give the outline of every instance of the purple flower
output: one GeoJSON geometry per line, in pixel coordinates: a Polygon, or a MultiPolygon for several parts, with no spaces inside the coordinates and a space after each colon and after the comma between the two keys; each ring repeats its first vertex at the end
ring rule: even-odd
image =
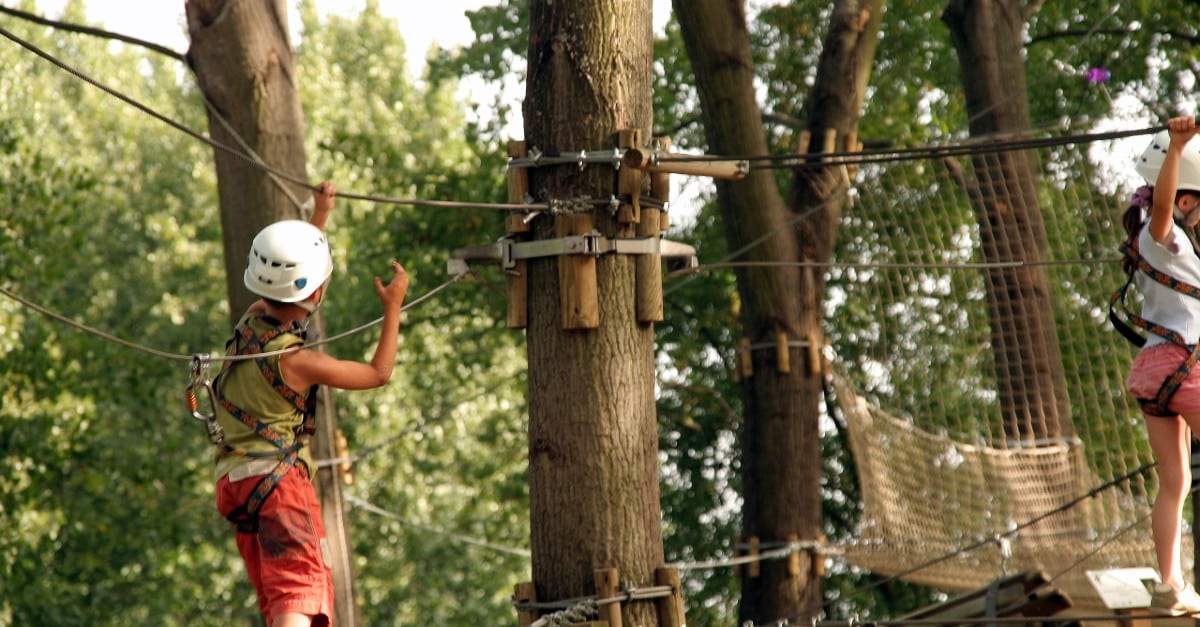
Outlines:
{"type": "Polygon", "coordinates": [[[1111,75],[1110,71],[1105,68],[1097,67],[1092,67],[1086,73],[1086,78],[1091,83],[1102,83],[1106,82],[1110,79],[1111,75]]]}
{"type": "Polygon", "coordinates": [[[1153,188],[1147,185],[1143,185],[1136,190],[1131,198],[1130,205],[1142,209],[1149,209],[1152,203],[1153,192],[1153,188]]]}

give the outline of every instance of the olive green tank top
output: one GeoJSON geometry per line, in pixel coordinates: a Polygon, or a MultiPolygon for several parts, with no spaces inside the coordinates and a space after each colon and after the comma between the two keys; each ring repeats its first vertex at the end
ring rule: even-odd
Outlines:
{"type": "MultiPolygon", "coordinates": [[[[283,438],[287,447],[295,440],[295,430],[303,424],[305,417],[304,412],[273,388],[270,382],[253,359],[233,361],[217,382],[226,400],[266,425],[283,438]]],[[[274,452],[277,447],[218,404],[216,409],[218,422],[224,431],[227,444],[249,452],[274,452]]],[[[215,458],[214,481],[219,480],[236,467],[253,462],[264,469],[253,474],[266,474],[274,465],[262,463],[262,459],[230,454],[218,449],[215,458]]],[[[269,341],[263,348],[263,352],[268,353],[303,344],[305,340],[296,334],[283,333],[269,341]]],[[[248,314],[239,324],[248,324],[255,335],[260,335],[275,327],[258,314],[248,314]]],[[[309,446],[299,450],[299,461],[306,465],[312,475],[313,465],[309,446]]],[[[270,368],[286,383],[280,371],[280,355],[273,355],[266,358],[270,368]]],[[[240,339],[235,335],[229,346],[229,354],[235,354],[236,344],[240,339]]],[[[268,459],[278,461],[281,457],[268,459]]]]}

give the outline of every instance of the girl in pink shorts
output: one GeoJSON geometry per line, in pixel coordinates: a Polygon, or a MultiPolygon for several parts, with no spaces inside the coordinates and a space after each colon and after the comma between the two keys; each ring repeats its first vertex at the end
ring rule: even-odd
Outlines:
{"type": "Polygon", "coordinates": [[[1136,167],[1150,185],[1139,189],[1123,219],[1128,234],[1126,268],[1134,277],[1143,296],[1141,315],[1134,317],[1134,324],[1147,332],[1145,344],[1135,360],[1128,381],[1128,389],[1141,403],[1150,444],[1158,462],[1159,486],[1151,516],[1160,580],[1152,592],[1151,611],[1173,615],[1200,614],[1200,596],[1184,578],[1180,559],[1182,509],[1191,483],[1190,436],[1200,428],[1200,297],[1200,248],[1196,242],[1195,227],[1200,218],[1200,142],[1190,143],[1199,130],[1193,117],[1179,117],[1170,119],[1165,130],[1155,135],[1136,167]]]}

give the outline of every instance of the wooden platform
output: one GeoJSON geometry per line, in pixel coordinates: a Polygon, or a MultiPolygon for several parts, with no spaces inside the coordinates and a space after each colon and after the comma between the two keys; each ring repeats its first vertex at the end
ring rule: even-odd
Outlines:
{"type": "Polygon", "coordinates": [[[1060,627],[1079,627],[1081,623],[1064,613],[1072,608],[1072,602],[1066,594],[1049,585],[1046,575],[1041,572],[1029,571],[996,580],[987,586],[968,592],[942,603],[926,607],[896,619],[905,620],[939,621],[935,624],[956,625],[962,620],[975,620],[985,618],[1029,617],[1034,618],[1056,617],[1056,620],[1031,620],[1028,625],[1052,625],[1060,627]]]}

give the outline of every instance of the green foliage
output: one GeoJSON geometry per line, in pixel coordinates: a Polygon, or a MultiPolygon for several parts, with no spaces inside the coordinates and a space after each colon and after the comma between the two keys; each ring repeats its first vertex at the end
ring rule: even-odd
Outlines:
{"type": "MultiPolygon", "coordinates": [[[[32,625],[182,624],[220,602],[211,592],[221,588],[213,573],[236,572],[236,564],[218,544],[218,530],[210,513],[211,494],[199,480],[207,471],[206,449],[194,425],[181,419],[182,365],[153,358],[50,321],[6,298],[0,306],[0,440],[5,459],[0,468],[0,548],[5,555],[0,620],[32,625]]],[[[214,206],[212,177],[204,167],[211,153],[94,89],[15,46],[0,47],[0,62],[7,70],[0,78],[0,180],[4,180],[0,217],[0,280],[7,289],[74,319],[127,340],[169,351],[208,350],[222,322],[217,230],[208,208],[214,206]]],[[[66,37],[14,23],[13,32],[190,126],[202,125],[203,117],[174,78],[174,64],[98,40],[66,37]]],[[[70,5],[68,17],[81,15],[77,5],[70,5]]]]}
{"type": "MultiPolygon", "coordinates": [[[[182,411],[188,362],[153,356],[56,323],[12,299],[0,302],[0,625],[257,624],[257,613],[227,526],[213,511],[209,451],[202,427],[182,411]]],[[[492,624],[515,620],[508,598],[513,584],[528,578],[529,558],[508,551],[528,544],[523,337],[504,328],[504,276],[490,267],[407,312],[395,383],[379,391],[336,394],[339,422],[359,460],[347,495],[374,506],[349,509],[360,604],[367,624],[492,624]]],[[[181,356],[217,349],[227,332],[219,224],[210,150],[6,42],[0,57],[0,285],[56,312],[139,345],[181,356]]],[[[343,191],[407,198],[491,202],[505,201],[503,139],[515,117],[511,83],[524,72],[528,4],[508,1],[469,13],[476,43],[436,54],[419,82],[403,66],[404,41],[372,0],[360,16],[318,19],[314,3],[303,0],[304,39],[297,50],[312,180],[333,179],[343,191]],[[494,112],[466,108],[463,93],[495,85],[494,112]]],[[[666,320],[657,326],[664,541],[668,561],[685,563],[730,556],[740,524],[740,399],[731,366],[739,328],[734,274],[719,270],[667,279],[666,320]]],[[[1159,118],[1186,105],[1193,79],[1196,4],[1114,1],[1102,9],[1045,3],[1029,22],[1027,56],[1032,118],[1039,124],[1110,116],[1112,99],[1132,98],[1159,118]],[[1109,83],[1089,83],[1082,74],[1094,66],[1111,71],[1109,83]]],[[[829,338],[842,360],[869,367],[871,342],[922,351],[923,359],[891,362],[891,389],[867,388],[871,398],[901,400],[909,412],[986,419],[973,392],[988,377],[978,344],[941,342],[948,333],[978,337],[982,301],[951,302],[919,289],[904,296],[905,325],[878,325],[882,315],[869,304],[905,277],[895,270],[831,272],[830,294],[849,297],[830,307],[829,338]]],[[[453,248],[493,241],[503,233],[502,216],[492,211],[341,200],[330,223],[337,270],[324,311],[328,334],[357,326],[380,314],[371,281],[395,258],[410,269],[413,299],[449,280],[444,264],[453,248]]],[[[859,136],[870,145],[912,146],[962,137],[966,124],[956,61],[940,16],[944,0],[889,2],[859,136]]],[[[5,27],[191,128],[204,129],[206,115],[183,67],[137,49],[8,20],[5,27]]],[[[846,261],[913,262],[929,227],[971,231],[974,217],[964,197],[909,185],[898,173],[863,193],[918,210],[904,215],[871,206],[846,216],[836,255],[846,261]]],[[[752,27],[764,110],[801,120],[829,14],[825,4],[793,2],[773,5],[756,15],[752,27]]],[[[704,150],[704,135],[677,24],[655,43],[655,130],[686,150],[704,150]]],[[[1089,174],[1050,167],[1045,177],[1066,187],[1042,198],[1064,237],[1051,241],[1053,258],[1101,258],[1112,254],[1101,207],[1055,206],[1050,197],[1102,198],[1089,174]]],[[[835,562],[825,581],[830,617],[895,615],[939,598],[935,591],[874,578],[835,562]]],[[[858,485],[835,412],[823,427],[825,527],[831,542],[852,538],[860,513],[858,485]]],[[[685,570],[690,623],[733,626],[739,585],[730,568],[685,570]]],[[[1059,327],[1094,334],[1098,318],[1085,286],[1115,283],[1106,269],[1069,269],[1053,273],[1056,285],[1076,286],[1055,304],[1059,327]]],[[[693,244],[707,263],[727,253],[716,210],[706,205],[672,238],[693,244]]],[[[1080,379],[1112,377],[1114,343],[1093,342],[1063,357],[1080,379]]],[[[1135,432],[1134,423],[1110,420],[1079,436],[1094,450],[1135,432]]],[[[369,356],[377,333],[372,329],[329,346],[341,358],[369,356]]],[[[1083,403],[1121,407],[1120,390],[1082,384],[1083,403]]],[[[979,294],[977,278],[931,272],[953,294],[979,294]]],[[[790,153],[795,129],[770,127],[771,149],[790,153]]],[[[78,1],[68,3],[67,19],[84,21],[78,1]]]]}
{"type": "MultiPolygon", "coordinates": [[[[135,111],[13,45],[0,46],[0,181],[0,284],[18,295],[131,343],[180,356],[174,362],[69,328],[4,297],[0,302],[0,531],[0,622],[27,625],[256,624],[260,619],[229,529],[212,508],[211,453],[201,426],[183,411],[189,354],[217,349],[227,333],[219,226],[210,148],[135,111]]],[[[507,599],[513,584],[528,577],[528,559],[465,543],[463,538],[518,548],[527,542],[522,338],[503,328],[503,277],[485,270],[481,279],[460,283],[408,312],[396,384],[372,393],[336,396],[352,454],[361,456],[349,494],[400,517],[405,525],[361,508],[350,511],[364,617],[371,624],[500,622],[514,617],[507,599]]],[[[347,190],[410,198],[496,202],[504,199],[503,155],[493,146],[472,142],[452,82],[423,90],[396,65],[404,46],[395,27],[371,4],[360,18],[307,23],[297,69],[304,87],[312,169],[347,190]]],[[[444,266],[452,248],[493,240],[502,230],[501,216],[476,209],[435,209],[341,201],[330,226],[339,265],[325,313],[330,333],[370,321],[381,311],[370,281],[394,258],[406,264],[413,279],[412,299],[450,279],[444,266]]],[[[183,68],[129,47],[16,23],[6,28],[192,129],[205,129],[204,112],[183,68]]],[[[330,346],[341,357],[368,356],[377,332],[369,331],[330,346]]],[[[84,21],[77,5],[66,18],[84,21]]]]}
{"type": "MultiPolygon", "coordinates": [[[[348,494],[394,515],[387,518],[359,508],[351,511],[357,585],[364,619],[369,624],[468,624],[512,620],[511,586],[528,578],[529,559],[462,542],[460,536],[516,548],[527,545],[528,507],[525,473],[524,358],[522,336],[504,328],[504,277],[493,269],[481,268],[478,279],[459,284],[407,312],[394,383],[371,393],[338,393],[339,423],[359,460],[348,494]]],[[[370,2],[360,15],[317,24],[309,15],[298,57],[299,71],[313,79],[303,82],[302,96],[310,126],[310,171],[337,182],[344,191],[362,190],[401,198],[488,203],[505,201],[504,152],[496,145],[476,142],[457,99],[458,83],[450,80],[414,85],[396,59],[403,59],[403,43],[394,27],[370,2]]],[[[387,274],[389,259],[403,262],[411,277],[410,301],[450,280],[445,265],[453,248],[489,242],[504,232],[501,214],[473,208],[435,208],[342,200],[332,216],[330,231],[338,267],[325,309],[329,331],[356,326],[379,315],[379,303],[372,286],[373,276],[387,274]]],[[[332,353],[348,358],[370,356],[376,335],[373,330],[329,347],[332,353]]]]}

